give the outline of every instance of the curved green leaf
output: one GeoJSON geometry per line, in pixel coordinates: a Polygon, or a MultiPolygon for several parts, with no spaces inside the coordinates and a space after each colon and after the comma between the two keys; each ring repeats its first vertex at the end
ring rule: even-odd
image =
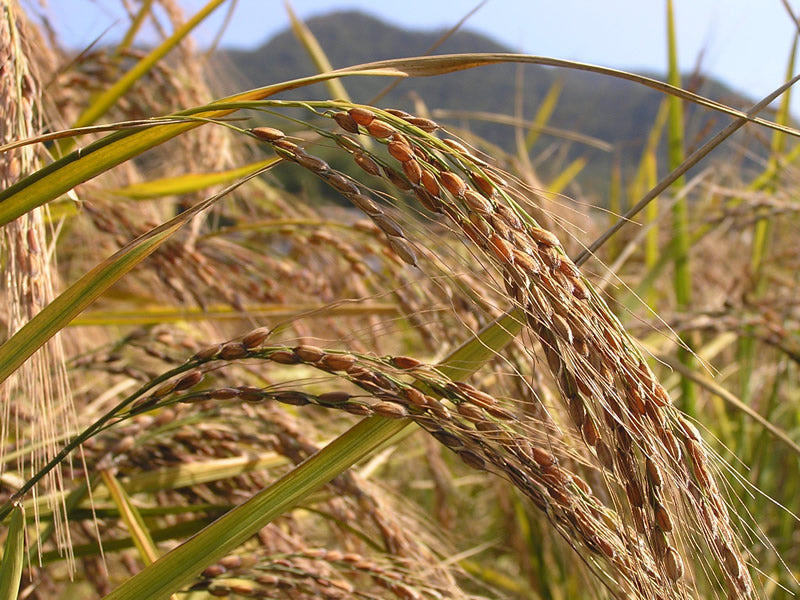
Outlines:
{"type": "Polygon", "coordinates": [[[141,325],[187,321],[234,320],[245,318],[264,318],[293,320],[302,317],[319,317],[365,315],[383,315],[396,316],[399,308],[392,303],[369,302],[348,303],[296,304],[289,306],[282,304],[258,304],[245,306],[243,311],[237,310],[229,306],[213,305],[204,308],[196,307],[177,308],[166,306],[152,306],[144,307],[140,310],[120,311],[92,311],[75,318],[69,325],[74,326],[141,325]]]}
{"type": "MultiPolygon", "coordinates": [[[[543,57],[505,53],[475,53],[398,59],[374,62],[267,86],[235,95],[207,105],[179,113],[175,116],[194,115],[199,118],[215,119],[234,112],[233,108],[219,109],[219,104],[267,98],[277,93],[340,77],[355,76],[417,77],[437,75],[494,64],[511,63],[536,64],[589,71],[632,81],[707,107],[749,122],[753,122],[800,137],[800,131],[776,124],[649,78],[622,71],[571,61],[543,57]]],[[[0,193],[0,227],[32,209],[58,197],[79,184],[121,163],[204,123],[197,122],[155,125],[144,130],[118,132],[65,156],[0,193]]]]}
{"type": "Polygon", "coordinates": [[[212,186],[229,182],[270,164],[274,159],[268,159],[236,168],[214,173],[192,173],[133,184],[122,188],[118,188],[110,191],[112,194],[129,198],[142,200],[174,195],[186,194],[202,190],[212,186]]]}
{"type": "MultiPolygon", "coordinates": [[[[0,192],[0,227],[31,210],[57,198],[77,185],[181,134],[207,123],[209,119],[218,119],[235,111],[231,108],[215,110],[216,102],[205,106],[195,108],[176,116],[194,115],[195,120],[165,123],[162,119],[148,128],[118,131],[65,156],[0,192]]],[[[347,75],[387,75],[382,71],[362,71],[354,73],[339,71],[335,73],[321,74],[257,89],[224,99],[225,102],[244,101],[262,99],[280,92],[322,81],[329,78],[347,75]]]]}
{"type": "Polygon", "coordinates": [[[57,332],[65,326],[109,287],[155,250],[175,232],[186,221],[173,219],[127,245],[119,251],[92,269],[61,294],[0,347],[0,383],[12,373],[32,354],[57,332]]]}

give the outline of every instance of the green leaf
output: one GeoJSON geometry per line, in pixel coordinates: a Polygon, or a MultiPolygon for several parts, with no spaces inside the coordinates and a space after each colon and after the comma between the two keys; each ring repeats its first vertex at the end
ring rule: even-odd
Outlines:
{"type": "MultiPolygon", "coordinates": [[[[296,14],[293,10],[289,2],[286,2],[286,8],[294,34],[304,47],[315,66],[320,73],[330,72],[334,70],[328,58],[319,42],[312,32],[296,14]]],[[[339,79],[331,79],[326,81],[326,86],[331,97],[346,100],[350,100],[350,96],[342,83],[339,79]]]]}
{"type": "Polygon", "coordinates": [[[542,130],[546,125],[558,104],[558,100],[563,89],[563,80],[556,80],[550,87],[544,98],[541,102],[534,117],[533,122],[525,139],[525,147],[529,152],[535,144],[542,130]]]}
{"type": "Polygon", "coordinates": [[[579,157],[574,160],[568,165],[547,185],[547,192],[550,194],[558,195],[573,181],[586,165],[587,161],[584,157],[579,157]]]}
{"type": "Polygon", "coordinates": [[[395,304],[375,302],[355,302],[336,304],[294,304],[290,306],[283,304],[256,304],[244,306],[242,311],[223,305],[210,305],[204,308],[196,307],[177,308],[166,306],[147,306],[140,310],[118,311],[88,311],[71,321],[70,326],[141,325],[189,321],[234,320],[246,318],[263,318],[293,320],[302,317],[319,317],[365,315],[378,315],[397,316],[398,308],[395,304]]]}
{"type": "MultiPolygon", "coordinates": [[[[286,458],[271,452],[265,452],[258,454],[214,459],[172,466],[166,466],[142,472],[136,472],[119,480],[126,490],[130,494],[154,492],[198,485],[231,478],[244,473],[284,466],[287,462],[286,458]]],[[[25,510],[38,508],[40,516],[47,515],[49,511],[48,505],[63,497],[63,492],[54,492],[26,500],[23,504],[25,510]]],[[[68,511],[77,508],[87,493],[86,485],[84,481],[80,487],[70,493],[67,499],[68,511]]],[[[106,487],[100,486],[92,492],[92,501],[100,501],[108,498],[110,492],[106,487]]]]}
{"type": "MultiPolygon", "coordinates": [[[[398,59],[374,62],[263,87],[225,98],[220,101],[179,113],[175,116],[193,115],[198,118],[217,119],[234,112],[233,108],[219,109],[218,104],[267,98],[275,94],[340,77],[353,76],[419,77],[437,75],[494,64],[513,63],[536,64],[589,71],[629,80],[744,120],[761,124],[800,137],[800,131],[761,119],[655,80],[630,73],[583,63],[542,57],[504,53],[485,54],[475,53],[398,59]]],[[[115,133],[73,152],[0,192],[0,227],[34,208],[57,198],[77,185],[119,164],[204,123],[199,120],[190,123],[158,124],[144,130],[130,130],[115,133]]]]}
{"type": "Polygon", "coordinates": [[[158,551],[140,513],[119,481],[109,469],[102,469],[100,474],[130,533],[142,561],[146,565],[152,564],[158,557],[158,551]]]}
{"type": "Polygon", "coordinates": [[[110,190],[112,194],[138,200],[157,198],[167,196],[187,194],[205,189],[212,186],[229,182],[271,164],[274,160],[273,158],[253,163],[233,169],[214,173],[190,173],[183,175],[138,183],[121,188],[110,190]]]}
{"type": "Polygon", "coordinates": [[[186,220],[183,215],[153,230],[130,243],[87,273],[55,299],[0,347],[0,382],[4,381],[41,346],[73,319],[114,283],[153,252],[176,231],[186,220]]]}
{"type": "MultiPolygon", "coordinates": [[[[673,267],[673,289],[676,301],[676,310],[685,311],[690,307],[692,299],[692,285],[690,259],[689,213],[688,200],[685,196],[680,196],[672,206],[672,236],[671,244],[675,251],[673,267]]],[[[679,98],[673,96],[669,98],[667,131],[668,143],[668,165],[670,170],[676,169],[685,160],[683,107],[679,98]]],[[[672,0],[667,0],[668,79],[669,83],[677,88],[681,85],[681,79],[677,59],[677,45],[672,0]]],[[[683,377],[681,381],[681,401],[683,410],[691,416],[696,414],[696,398],[695,387],[690,379],[683,377]]],[[[681,344],[678,349],[678,354],[681,361],[690,370],[694,368],[693,342],[689,335],[680,335],[681,344]]],[[[685,179],[682,175],[672,184],[675,195],[684,187],[685,179]]]]}
{"type": "Polygon", "coordinates": [[[0,565],[0,600],[17,600],[24,558],[24,513],[22,507],[18,505],[13,508],[9,527],[0,565]]]}
{"type": "MultiPolygon", "coordinates": [[[[189,121],[167,122],[157,119],[150,127],[118,131],[65,156],[0,192],[0,227],[31,210],[57,198],[77,185],[177,136],[209,122],[210,119],[218,119],[234,112],[234,108],[215,109],[218,103],[213,103],[176,114],[177,119],[191,115],[193,119],[189,121]]],[[[277,93],[318,82],[334,77],[359,74],[386,75],[384,71],[364,71],[356,73],[337,71],[338,72],[312,76],[261,88],[226,98],[219,103],[262,99],[277,93]]]]}

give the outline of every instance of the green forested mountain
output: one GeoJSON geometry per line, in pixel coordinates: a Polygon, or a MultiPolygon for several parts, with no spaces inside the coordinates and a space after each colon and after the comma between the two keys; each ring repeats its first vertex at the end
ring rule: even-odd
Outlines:
{"type": "MultiPolygon", "coordinates": [[[[524,118],[531,119],[545,94],[558,79],[563,85],[560,101],[548,125],[596,137],[616,147],[624,173],[632,171],[663,97],[658,92],[630,82],[580,71],[526,65],[521,71],[517,65],[497,65],[436,77],[406,80],[380,101],[380,105],[412,109],[414,97],[421,98],[430,109],[489,111],[497,114],[514,115],[517,88],[522,81],[524,118]]],[[[335,68],[382,59],[424,54],[442,35],[441,31],[406,31],[359,12],[341,12],[311,19],[307,22],[335,68]]],[[[287,30],[252,51],[224,50],[216,58],[218,71],[227,77],[226,91],[258,86],[314,73],[314,67],[292,32],[287,30]]],[[[555,173],[569,159],[584,155],[590,162],[580,179],[585,191],[604,197],[613,153],[544,135],[533,150],[534,154],[559,143],[562,152],[543,162],[541,168],[545,182],[549,173],[555,173]]],[[[509,52],[513,50],[479,34],[464,30],[456,33],[437,48],[436,53],[489,52],[509,52]]],[[[696,76],[684,82],[694,91],[737,107],[745,106],[750,103],[718,83],[696,76]]],[[[689,106],[687,121],[687,145],[697,144],[698,134],[727,122],[725,117],[689,106]]],[[[355,101],[367,103],[391,81],[352,77],[344,82],[355,101]]],[[[471,120],[468,125],[473,131],[510,150],[513,146],[513,130],[509,127],[471,120]]],[[[728,142],[728,149],[717,150],[729,157],[734,148],[728,142]]],[[[315,92],[322,98],[328,95],[320,85],[315,92]]],[[[458,119],[448,123],[462,125],[468,124],[458,119]]],[[[303,97],[309,98],[309,89],[303,89],[303,97]]]]}

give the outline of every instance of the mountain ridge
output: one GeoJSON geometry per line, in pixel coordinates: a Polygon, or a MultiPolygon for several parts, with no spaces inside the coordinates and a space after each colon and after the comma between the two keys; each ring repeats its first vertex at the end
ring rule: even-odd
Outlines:
{"type": "MultiPolygon", "coordinates": [[[[651,128],[663,96],[657,91],[625,80],[583,71],[531,65],[500,64],[445,75],[404,80],[378,104],[413,111],[415,98],[421,98],[429,108],[477,111],[514,115],[520,80],[523,91],[521,96],[522,114],[530,120],[548,90],[558,80],[564,88],[548,125],[601,139],[615,147],[620,162],[625,166],[636,163],[645,139],[651,128]]],[[[444,31],[411,31],[385,23],[378,18],[359,11],[340,11],[308,19],[305,24],[316,36],[334,68],[339,68],[383,59],[422,55],[443,35],[444,31]]],[[[221,50],[215,59],[220,69],[237,72],[239,79],[225,93],[305,76],[316,72],[311,60],[288,28],[252,50],[221,50]]],[[[580,181],[595,195],[604,196],[603,180],[608,178],[613,157],[610,153],[571,142],[562,142],[569,147],[559,154],[560,160],[544,166],[542,171],[556,173],[569,160],[581,155],[589,161],[580,181]]],[[[508,47],[481,34],[463,29],[456,32],[436,49],[435,54],[486,52],[512,52],[508,47]]],[[[704,77],[693,77],[686,82],[693,91],[736,107],[748,106],[748,101],[717,81],[704,77]]],[[[727,122],[728,118],[686,103],[687,145],[691,146],[700,132],[727,122]]],[[[345,78],[344,83],[354,101],[367,103],[392,81],[386,78],[345,78]]],[[[510,151],[514,146],[513,129],[507,126],[473,121],[469,126],[478,135],[510,151]]],[[[329,97],[321,85],[280,96],[287,98],[329,97]]],[[[541,150],[557,140],[545,135],[534,150],[541,150]]]]}

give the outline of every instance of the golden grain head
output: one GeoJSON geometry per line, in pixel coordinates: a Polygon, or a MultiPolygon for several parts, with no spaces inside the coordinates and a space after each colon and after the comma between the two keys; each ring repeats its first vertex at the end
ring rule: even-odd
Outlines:
{"type": "Polygon", "coordinates": [[[354,160],[359,167],[370,175],[376,176],[380,176],[381,173],[379,165],[371,158],[363,152],[359,151],[353,154],[354,160]]]}
{"type": "Polygon", "coordinates": [[[368,109],[357,107],[353,107],[348,112],[351,118],[359,125],[366,126],[373,122],[375,118],[375,113],[368,109]]]}
{"type": "Polygon", "coordinates": [[[486,461],[477,453],[467,449],[462,449],[457,452],[458,455],[466,465],[474,469],[480,470],[484,470],[487,468],[486,461]]]}
{"type": "Polygon", "coordinates": [[[537,227],[531,227],[528,232],[531,237],[538,243],[544,246],[555,247],[560,247],[560,243],[557,237],[547,230],[537,227]]]}
{"type": "Polygon", "coordinates": [[[388,138],[396,134],[396,129],[387,123],[376,119],[366,125],[367,130],[372,137],[379,139],[388,138]]]}
{"type": "Polygon", "coordinates": [[[193,370],[180,377],[175,384],[175,390],[179,391],[188,389],[196,385],[202,381],[204,376],[202,372],[198,370],[193,370]]]}
{"type": "Polygon", "coordinates": [[[378,401],[371,405],[372,411],[377,415],[389,418],[404,418],[408,416],[408,411],[401,405],[386,401],[378,401]]]}
{"type": "Polygon", "coordinates": [[[653,506],[654,514],[654,518],[656,523],[661,530],[668,533],[673,531],[673,526],[672,520],[665,506],[658,503],[653,506]]]}
{"type": "Polygon", "coordinates": [[[261,345],[271,334],[271,329],[267,327],[261,327],[251,331],[242,338],[242,344],[248,349],[250,349],[261,345]]]}
{"type": "Polygon", "coordinates": [[[232,360],[244,357],[248,354],[247,348],[240,342],[228,342],[222,346],[220,353],[220,357],[226,360],[232,360]]]}
{"type": "Polygon", "coordinates": [[[239,392],[238,388],[218,388],[210,391],[210,398],[217,400],[226,400],[234,398],[238,396],[239,392]]]}
{"type": "Polygon", "coordinates": [[[269,359],[276,363],[290,365],[296,364],[302,361],[301,360],[300,357],[291,351],[282,350],[278,350],[269,354],[269,359]]]}
{"type": "Polygon", "coordinates": [[[438,196],[440,193],[440,187],[435,177],[428,170],[423,170],[420,176],[420,182],[427,192],[434,196],[438,196]]]}
{"type": "Polygon", "coordinates": [[[346,112],[338,112],[333,115],[333,118],[338,125],[344,130],[351,133],[359,133],[358,124],[354,118],[350,114],[346,112]]]}
{"type": "Polygon", "coordinates": [[[461,177],[449,171],[442,171],[439,176],[440,181],[443,187],[449,191],[453,195],[457,197],[462,197],[467,188],[465,183],[461,177]]]}
{"type": "Polygon", "coordinates": [[[493,204],[483,196],[468,188],[464,193],[464,200],[469,208],[483,215],[490,215],[493,211],[493,204]]]}
{"type": "Polygon", "coordinates": [[[384,174],[391,184],[402,191],[408,191],[413,189],[413,184],[405,177],[392,168],[387,166],[383,168],[384,174]]]}
{"type": "Polygon", "coordinates": [[[676,582],[682,578],[684,573],[683,561],[677,551],[670,546],[667,550],[663,560],[664,568],[667,575],[672,582],[676,582]]]}
{"type": "Polygon", "coordinates": [[[414,369],[419,367],[423,365],[424,363],[412,357],[398,355],[391,358],[390,363],[394,366],[400,369],[414,369]]]}
{"type": "Polygon", "coordinates": [[[354,206],[369,216],[373,217],[382,213],[381,209],[372,201],[372,199],[365,195],[360,193],[348,195],[348,198],[354,206]]]}
{"type": "Polygon", "coordinates": [[[278,140],[285,137],[285,133],[278,129],[270,127],[259,127],[248,130],[259,139],[271,142],[278,140]]]}
{"type": "Polygon", "coordinates": [[[223,346],[219,344],[213,344],[215,345],[208,346],[200,350],[194,354],[193,358],[197,360],[207,360],[216,357],[220,352],[223,346]]]}
{"type": "Polygon", "coordinates": [[[351,195],[360,193],[360,189],[356,183],[351,179],[343,174],[335,171],[332,171],[325,176],[326,182],[339,192],[345,195],[351,195]]]}
{"type": "Polygon", "coordinates": [[[403,237],[403,231],[399,224],[388,216],[383,214],[373,217],[373,221],[386,235],[399,237],[403,237]]]}
{"type": "Polygon", "coordinates": [[[442,205],[440,201],[423,187],[414,187],[414,193],[416,198],[425,209],[431,212],[438,213],[442,213],[442,205]]]}
{"type": "Polygon", "coordinates": [[[282,391],[274,392],[270,395],[277,401],[286,404],[296,406],[303,406],[311,403],[311,399],[309,395],[300,391],[290,390],[286,390],[282,391]]]}
{"type": "Polygon", "coordinates": [[[276,150],[282,150],[288,153],[293,157],[294,153],[298,150],[299,146],[295,143],[289,140],[284,138],[273,140],[272,145],[276,150]]]}
{"type": "Polygon", "coordinates": [[[335,371],[346,371],[355,365],[357,359],[353,356],[348,354],[335,354],[325,353],[320,361],[323,366],[335,371]]]}
{"type": "Polygon", "coordinates": [[[420,183],[421,181],[423,171],[418,161],[411,159],[402,163],[402,170],[410,182],[416,185],[420,183]]]}
{"type": "Polygon", "coordinates": [[[411,124],[428,133],[432,133],[441,127],[434,121],[430,119],[419,117],[409,117],[404,119],[411,124]]]}
{"type": "Polygon", "coordinates": [[[405,263],[412,266],[417,266],[417,255],[410,243],[401,237],[389,235],[387,238],[387,242],[394,253],[405,263]]]}
{"type": "Polygon", "coordinates": [[[470,175],[470,179],[477,189],[487,198],[491,198],[497,193],[493,183],[477,172],[472,172],[470,175]]]}
{"type": "Polygon", "coordinates": [[[176,386],[176,380],[171,380],[163,383],[156,388],[152,393],[152,395],[160,398],[165,396],[173,392],[176,386]]]}
{"type": "Polygon", "coordinates": [[[450,138],[446,138],[441,141],[449,147],[459,153],[466,155],[470,155],[469,149],[461,143],[454,139],[450,138]]]}
{"type": "Polygon", "coordinates": [[[295,161],[303,167],[317,174],[323,174],[330,170],[329,165],[323,160],[317,157],[308,154],[300,148],[298,147],[295,152],[295,161]]]}
{"type": "Polygon", "coordinates": [[[394,139],[388,143],[387,148],[390,155],[400,162],[405,162],[414,159],[415,155],[410,145],[405,140],[399,139],[394,139]]]}
{"type": "Polygon", "coordinates": [[[513,264],[514,259],[513,248],[509,242],[496,234],[492,233],[490,239],[490,244],[496,258],[501,262],[509,265],[513,264]]]}
{"type": "Polygon", "coordinates": [[[403,390],[403,393],[407,400],[413,405],[419,407],[427,407],[427,402],[425,394],[415,388],[411,387],[408,387],[403,390]]]}
{"type": "Polygon", "coordinates": [[[321,394],[317,397],[319,403],[323,405],[334,406],[348,401],[352,397],[349,393],[342,391],[335,391],[321,394]]]}

